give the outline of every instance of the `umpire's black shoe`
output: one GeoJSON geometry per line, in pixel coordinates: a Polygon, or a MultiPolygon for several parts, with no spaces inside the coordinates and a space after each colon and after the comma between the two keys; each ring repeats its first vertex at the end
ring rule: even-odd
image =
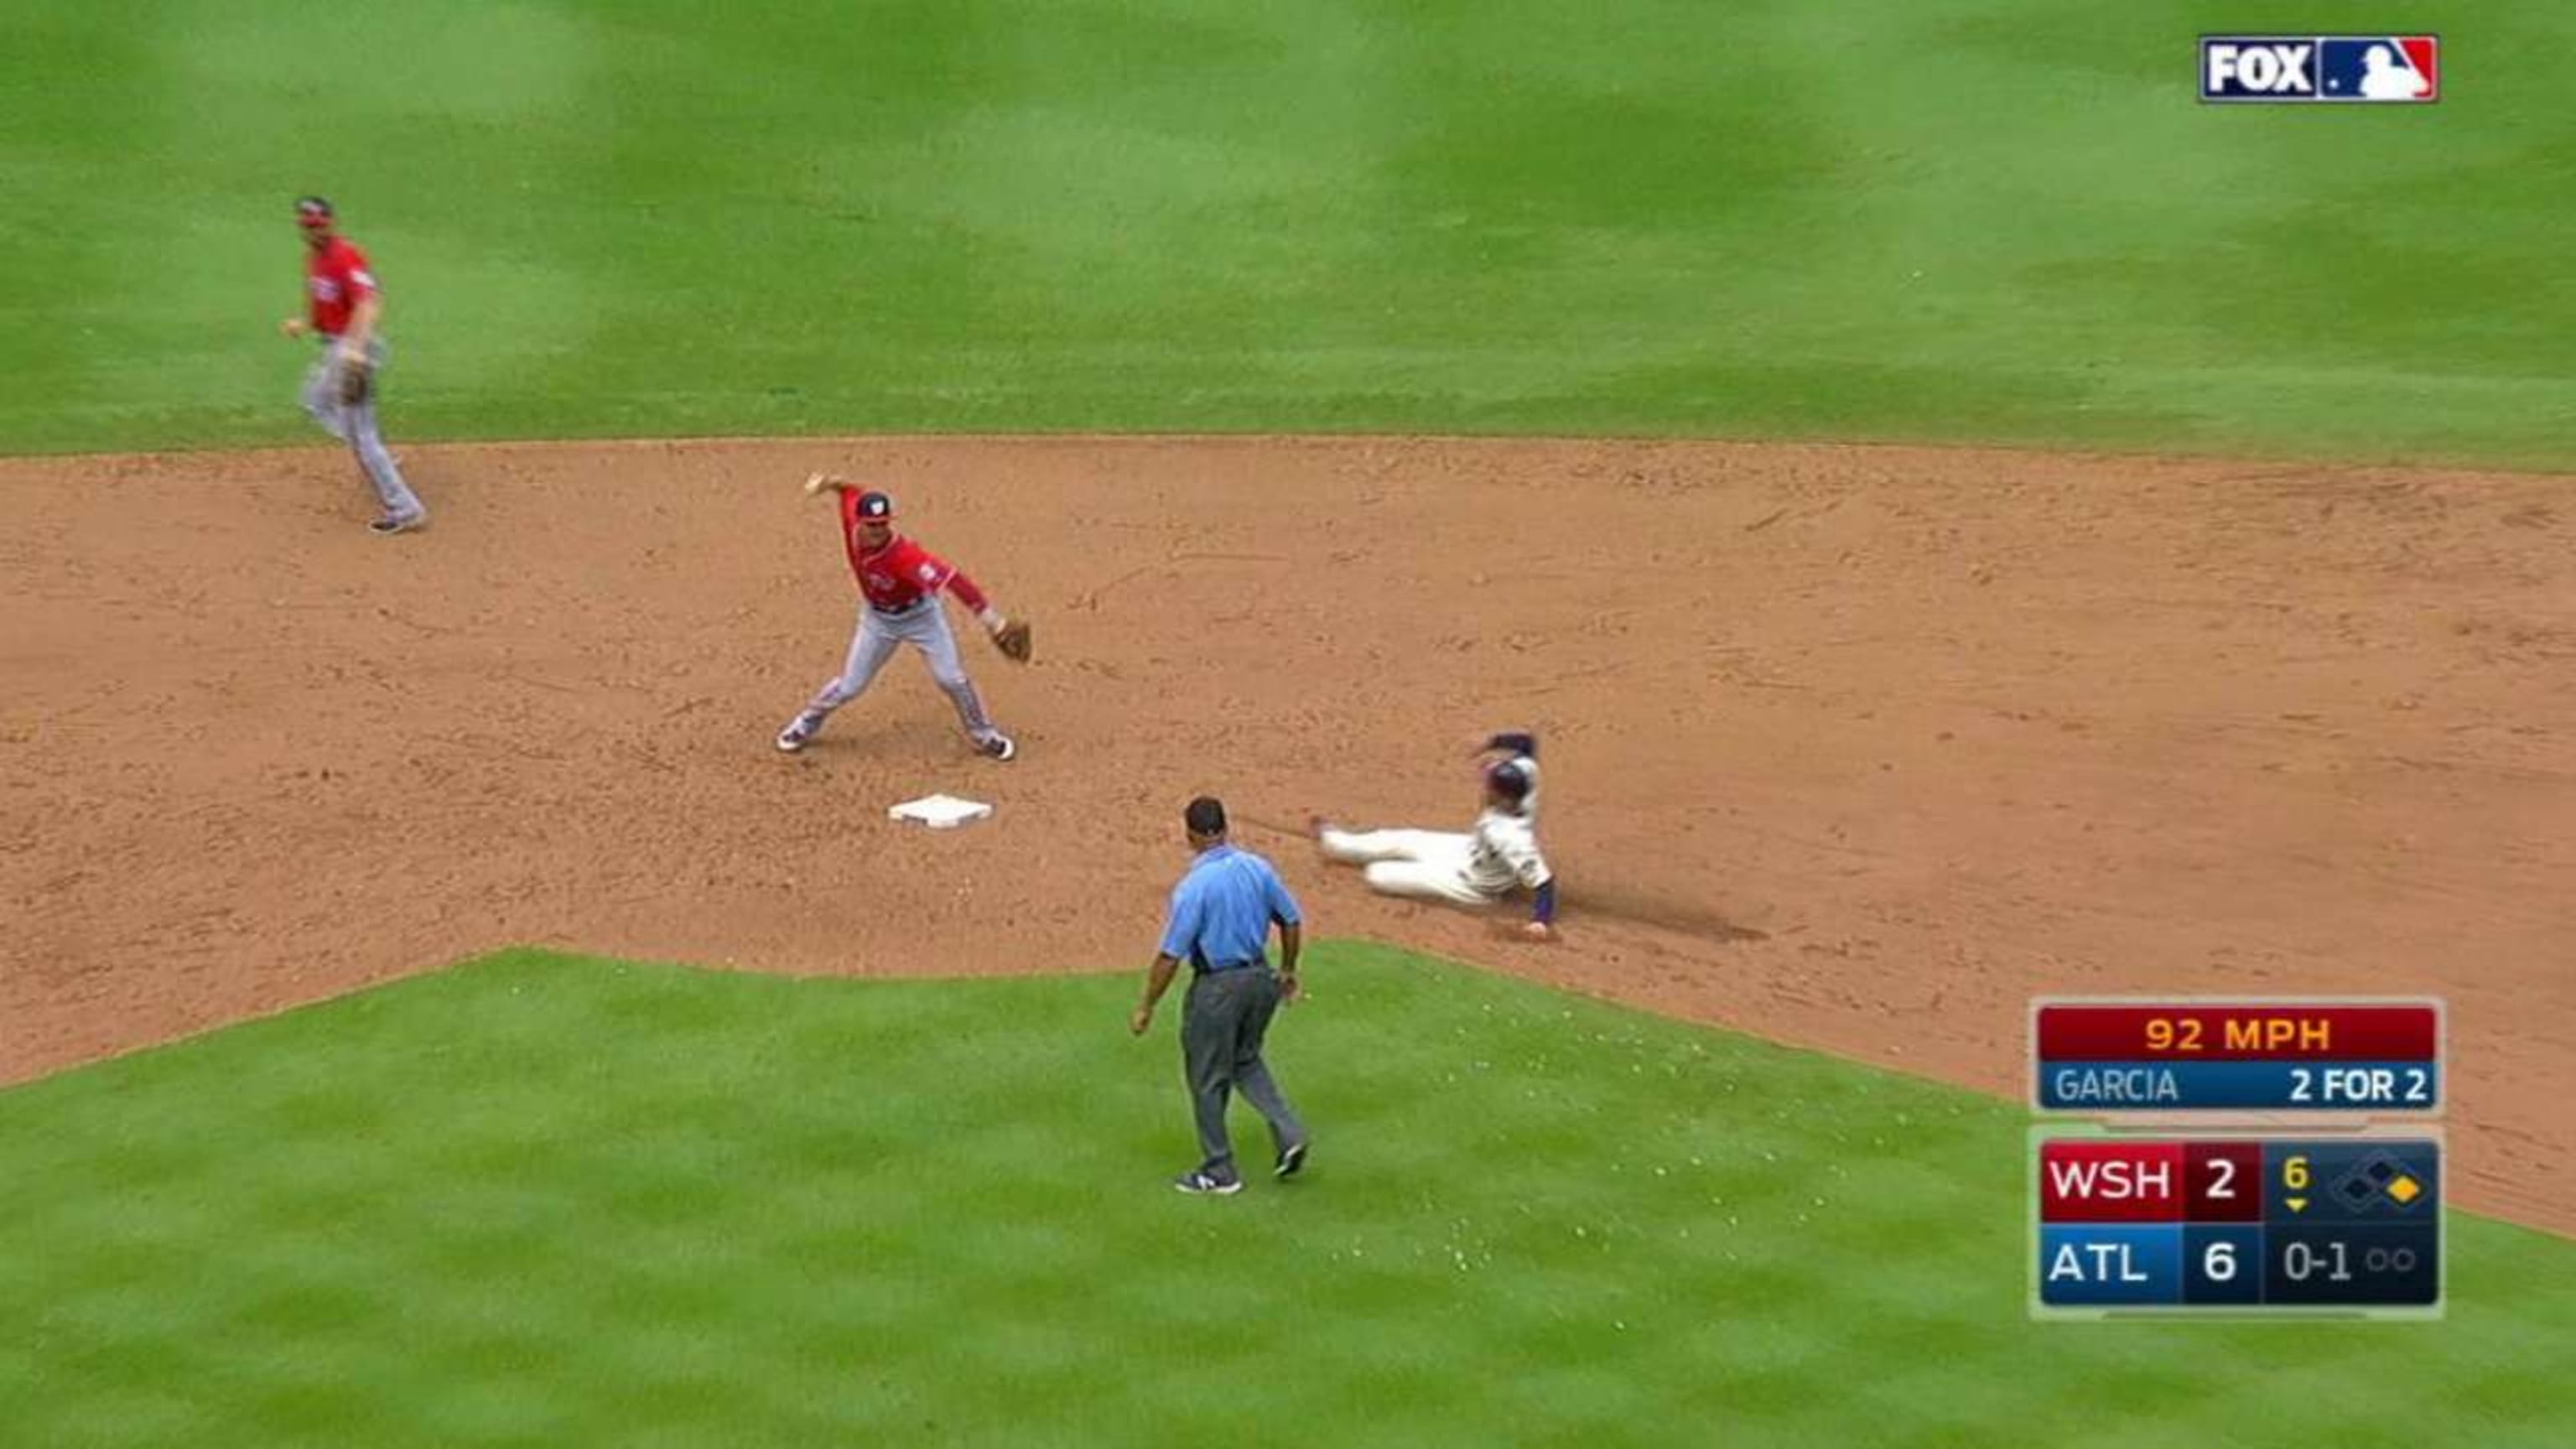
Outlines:
{"type": "Polygon", "coordinates": [[[1240,1177],[1232,1174],[1220,1177],[1203,1169],[1196,1169],[1177,1178],[1174,1183],[1176,1190],[1192,1195],[1229,1195],[1238,1193],[1244,1188],[1240,1177]]]}
{"type": "Polygon", "coordinates": [[[1295,1177],[1304,1167],[1308,1153],[1308,1143],[1300,1141],[1281,1150],[1276,1161],[1275,1176],[1283,1180],[1295,1177]]]}

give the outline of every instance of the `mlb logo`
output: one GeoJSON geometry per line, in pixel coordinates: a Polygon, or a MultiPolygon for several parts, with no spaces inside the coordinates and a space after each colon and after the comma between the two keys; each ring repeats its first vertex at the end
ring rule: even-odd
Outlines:
{"type": "Polygon", "coordinates": [[[2428,36],[2320,37],[2319,81],[2323,99],[2391,103],[2429,103],[2438,99],[2438,37],[2428,36]]]}
{"type": "Polygon", "coordinates": [[[2439,100],[2439,36],[2205,36],[2200,37],[2200,99],[2206,102],[2302,103],[2321,102],[2421,104],[2439,100]]]}

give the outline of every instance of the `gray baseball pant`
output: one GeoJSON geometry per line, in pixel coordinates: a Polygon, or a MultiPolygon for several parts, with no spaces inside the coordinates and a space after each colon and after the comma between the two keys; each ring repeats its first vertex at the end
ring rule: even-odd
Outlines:
{"type": "Polygon", "coordinates": [[[1181,1036],[1185,1069],[1203,1155],[1202,1170],[1221,1177],[1233,1173],[1233,1153],[1225,1120],[1231,1092],[1238,1089],[1265,1119],[1279,1151],[1307,1140],[1304,1126],[1270,1074],[1261,1054],[1266,1032],[1282,998],[1282,982],[1275,970],[1262,966],[1196,974],[1187,990],[1181,1036]]]}
{"type": "MultiPolygon", "coordinates": [[[[309,371],[302,392],[303,406],[326,432],[350,445],[360,467],[375,490],[386,517],[415,518],[426,512],[421,502],[407,484],[381,438],[376,407],[378,387],[370,386],[366,399],[353,407],[341,403],[339,350],[336,339],[326,339],[323,354],[309,371]]],[[[371,337],[367,353],[379,377],[387,354],[384,340],[371,337]]]]}
{"type": "Polygon", "coordinates": [[[900,647],[908,643],[922,651],[934,680],[949,697],[967,734],[981,746],[999,736],[962,664],[957,643],[944,608],[934,594],[900,615],[887,615],[861,601],[859,621],[841,674],[827,683],[806,708],[818,723],[863,692],[900,647]]]}

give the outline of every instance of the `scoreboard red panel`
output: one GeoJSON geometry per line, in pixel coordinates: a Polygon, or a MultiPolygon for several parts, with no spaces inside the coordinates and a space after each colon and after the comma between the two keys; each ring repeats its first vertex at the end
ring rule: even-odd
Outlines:
{"type": "Polygon", "coordinates": [[[2194,1141],[2184,1144],[2186,1208],[2183,1217],[2194,1222],[2260,1222],[2263,1217],[2263,1152],[2259,1142],[2194,1141]]]}
{"type": "Polygon", "coordinates": [[[2185,1147],[2182,1143],[2060,1138],[2044,1145],[2041,1161],[2041,1215],[2044,1222],[2133,1222],[2182,1220],[2186,1193],[2185,1147]]]}
{"type": "Polygon", "coordinates": [[[2365,1062],[2432,1062],[2438,1054],[2441,1024],[2437,1003],[2348,1004],[2249,1003],[2148,1005],[2067,1003],[2046,1004],[2037,1009],[2037,1056],[2041,1061],[2278,1060],[2365,1062]]]}

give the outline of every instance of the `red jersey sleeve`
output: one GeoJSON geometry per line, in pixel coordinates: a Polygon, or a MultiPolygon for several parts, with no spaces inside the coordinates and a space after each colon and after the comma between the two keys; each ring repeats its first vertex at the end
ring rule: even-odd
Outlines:
{"type": "Polygon", "coordinates": [[[946,560],[908,539],[901,539],[895,546],[895,572],[905,583],[923,594],[935,594],[944,589],[955,595],[963,606],[979,613],[988,606],[987,598],[971,579],[946,560]]]}
{"type": "Polygon", "coordinates": [[[924,594],[934,594],[949,586],[957,575],[954,566],[908,539],[899,539],[894,546],[893,571],[913,588],[924,594]]]}
{"type": "Polygon", "coordinates": [[[379,294],[379,288],[366,255],[357,244],[343,240],[341,256],[341,271],[351,304],[379,294]]]}

